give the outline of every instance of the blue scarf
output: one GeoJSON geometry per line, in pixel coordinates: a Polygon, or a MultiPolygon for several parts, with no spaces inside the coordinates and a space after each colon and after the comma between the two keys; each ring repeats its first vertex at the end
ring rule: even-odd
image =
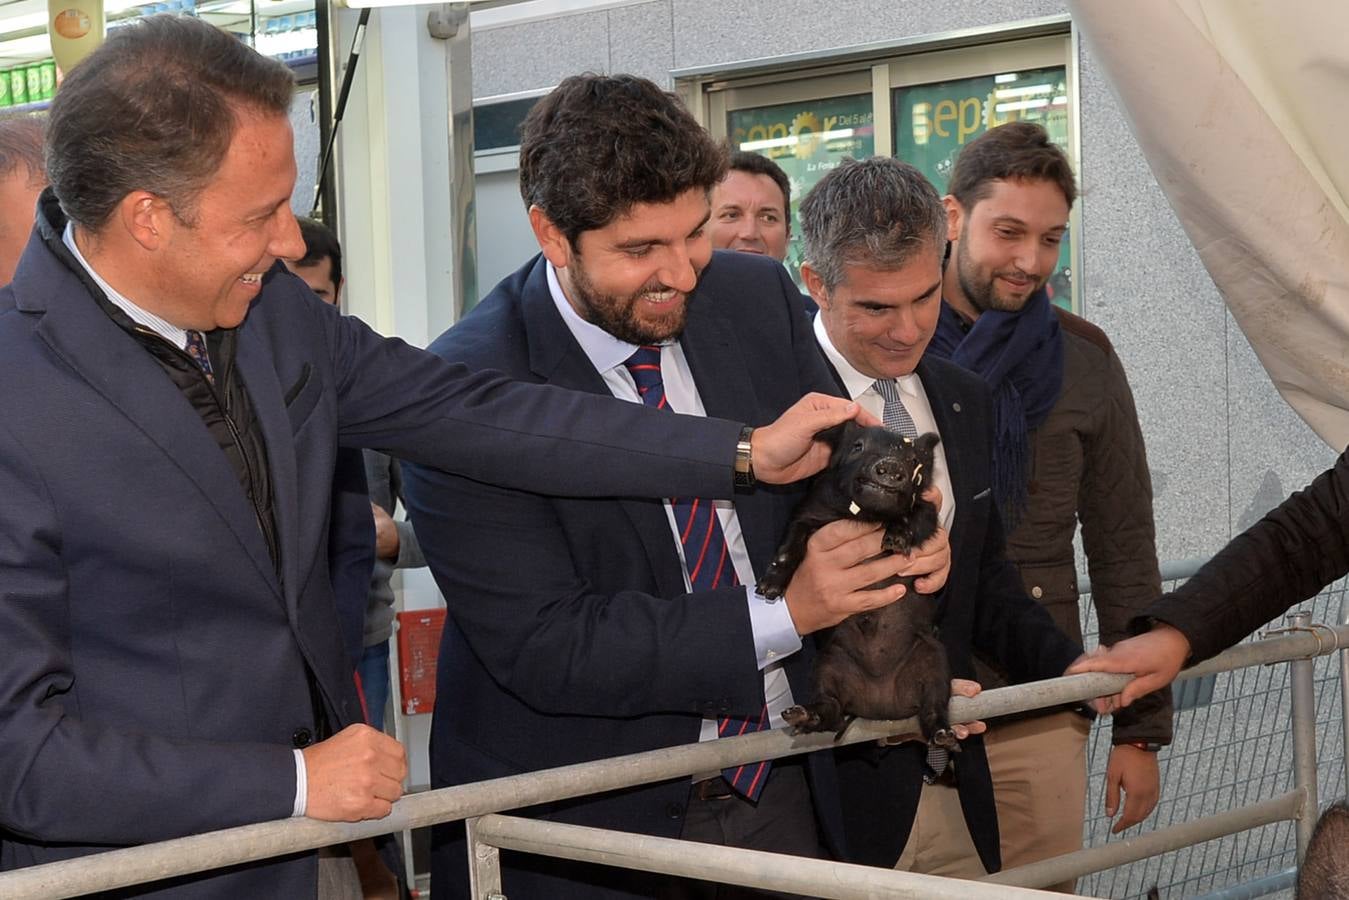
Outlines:
{"type": "Polygon", "coordinates": [[[1029,432],[1042,425],[1061,393],[1063,374],[1063,348],[1058,319],[1046,292],[1042,289],[1035,293],[1020,312],[985,311],[966,331],[966,322],[945,300],[929,351],[983,377],[992,389],[995,437],[992,489],[1009,532],[1020,521],[1028,503],[1029,432]]]}

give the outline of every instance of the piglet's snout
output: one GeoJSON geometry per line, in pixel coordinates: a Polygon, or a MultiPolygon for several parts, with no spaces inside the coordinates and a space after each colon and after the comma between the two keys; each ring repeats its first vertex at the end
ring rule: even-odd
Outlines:
{"type": "Polygon", "coordinates": [[[910,474],[898,458],[887,457],[876,461],[872,468],[873,479],[882,486],[892,488],[900,488],[906,485],[910,474]]]}

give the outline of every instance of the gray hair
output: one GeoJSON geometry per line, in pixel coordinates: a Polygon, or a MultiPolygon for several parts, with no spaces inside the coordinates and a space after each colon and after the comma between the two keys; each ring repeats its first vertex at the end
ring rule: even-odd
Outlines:
{"type": "Polygon", "coordinates": [[[861,265],[885,272],[900,269],[925,247],[934,246],[940,257],[946,250],[947,214],[935,189],[914,166],[889,157],[872,157],[862,160],[847,158],[822,178],[801,202],[799,214],[805,248],[804,259],[821,278],[827,291],[832,291],[842,280],[846,265],[861,265]]]}
{"type": "Polygon", "coordinates": [[[46,149],[46,166],[51,185],[67,216],[84,227],[99,231],[125,196],[140,189],[165,199],[181,221],[191,223],[200,191],[214,177],[232,141],[240,109],[286,116],[293,94],[294,77],[283,63],[260,55],[232,35],[191,17],[156,15],[112,31],[99,49],[71,70],[51,104],[46,149]]]}
{"type": "Polygon", "coordinates": [[[42,184],[46,181],[43,153],[43,146],[45,130],[45,116],[13,112],[0,113],[0,178],[16,174],[26,175],[32,184],[42,184]]]}

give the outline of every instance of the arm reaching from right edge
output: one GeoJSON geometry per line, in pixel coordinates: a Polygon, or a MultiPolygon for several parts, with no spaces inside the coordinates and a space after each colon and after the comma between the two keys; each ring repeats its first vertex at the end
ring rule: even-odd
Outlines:
{"type": "Polygon", "coordinates": [[[1135,674],[1118,698],[1122,707],[1170,683],[1187,663],[1200,662],[1237,643],[1257,628],[1349,572],[1349,530],[1349,454],[1342,454],[1331,469],[1321,474],[1307,488],[1298,491],[1223,548],[1179,589],[1162,597],[1132,623],[1136,628],[1151,622],[1151,629],[1073,664],[1068,674],[1094,671],[1135,674]]]}
{"type": "Polygon", "coordinates": [[[1158,623],[1149,632],[1119,642],[1108,648],[1101,648],[1073,663],[1065,673],[1070,675],[1088,672],[1100,672],[1132,674],[1136,676],[1122,691],[1116,700],[1118,707],[1126,707],[1139,697],[1164,688],[1174,680],[1191,652],[1190,642],[1182,632],[1169,625],[1158,623]]]}

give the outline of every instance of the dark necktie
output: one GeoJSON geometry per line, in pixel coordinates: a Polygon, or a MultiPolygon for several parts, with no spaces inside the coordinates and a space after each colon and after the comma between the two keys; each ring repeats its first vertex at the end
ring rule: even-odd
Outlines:
{"type": "MultiPolygon", "coordinates": [[[[712,501],[701,498],[670,498],[683,549],[685,567],[693,591],[705,591],[739,584],[729,553],[727,543],[712,501]]],[[[661,371],[661,348],[657,346],[642,346],[625,362],[645,405],[659,409],[668,409],[661,371]]],[[[767,779],[770,761],[761,761],[723,770],[723,775],[735,790],[752,800],[756,800],[767,779]]],[[[755,719],[727,716],[718,719],[718,737],[732,737],[768,728],[766,705],[755,719]]]]}
{"type": "MultiPolygon", "coordinates": [[[[896,382],[892,379],[881,379],[874,382],[874,388],[884,400],[882,420],[885,427],[913,440],[917,437],[917,430],[914,421],[902,402],[896,382]]],[[[933,783],[945,770],[949,762],[949,753],[945,748],[929,743],[926,758],[926,764],[928,771],[924,773],[924,782],[933,783]]]]}
{"type": "Polygon", "coordinates": [[[915,423],[902,402],[896,382],[892,379],[884,379],[875,381],[874,388],[884,400],[882,420],[885,427],[911,439],[915,439],[918,435],[915,423]]]}
{"type": "Polygon", "coordinates": [[[214,383],[213,371],[203,334],[199,331],[190,330],[186,332],[186,351],[202,370],[209,382],[214,383]]]}

